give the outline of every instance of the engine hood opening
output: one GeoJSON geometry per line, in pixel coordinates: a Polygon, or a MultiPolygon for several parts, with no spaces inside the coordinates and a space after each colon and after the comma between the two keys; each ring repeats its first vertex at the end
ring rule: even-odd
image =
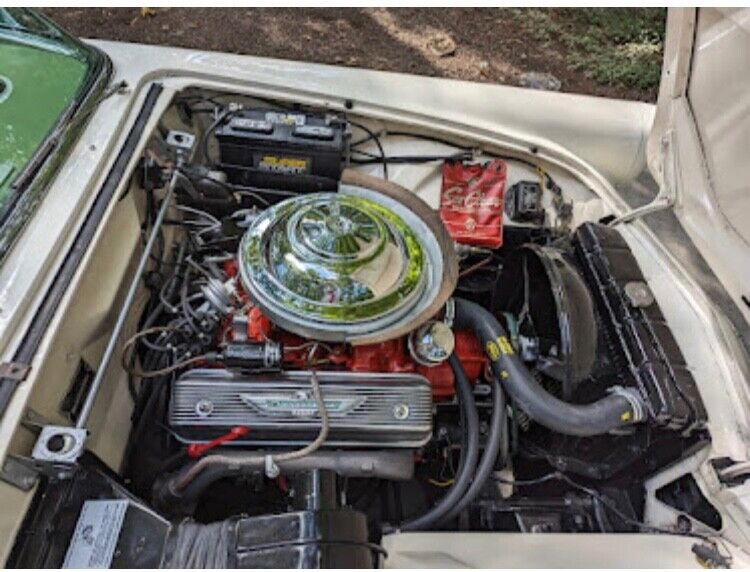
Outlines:
{"type": "Polygon", "coordinates": [[[105,531],[95,515],[110,514],[121,538],[123,549],[107,544],[106,565],[156,566],[239,566],[386,565],[384,545],[398,552],[419,534],[581,534],[607,539],[614,532],[646,537],[654,527],[671,532],[683,516],[697,535],[710,536],[727,517],[706,519],[715,501],[698,475],[695,458],[706,462],[715,418],[701,395],[705,374],[684,348],[684,333],[672,329],[677,287],[649,283],[648,257],[634,250],[625,230],[605,225],[609,212],[598,194],[577,176],[532,154],[508,154],[504,147],[327,105],[274,99],[199,85],[171,91],[165,85],[151,91],[151,105],[118,163],[123,180],[108,191],[100,229],[71,273],[69,297],[51,298],[48,304],[62,306],[28,382],[34,384],[27,406],[43,426],[19,425],[12,437],[13,456],[50,469],[37,488],[0,483],[0,499],[8,498],[16,524],[6,543],[12,565],[90,564],[79,530],[105,531]],[[59,523],[40,550],[34,531],[47,522],[59,523]],[[147,550],[127,550],[148,529],[147,550]]]}

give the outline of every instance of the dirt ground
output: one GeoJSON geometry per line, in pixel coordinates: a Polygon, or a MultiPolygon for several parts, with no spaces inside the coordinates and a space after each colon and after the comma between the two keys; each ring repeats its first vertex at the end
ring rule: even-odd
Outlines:
{"type": "Polygon", "coordinates": [[[533,40],[518,24],[518,11],[496,8],[468,9],[407,9],[379,8],[367,9],[253,8],[175,8],[153,9],[121,8],[50,8],[43,11],[73,34],[83,37],[175,46],[306,61],[521,86],[526,72],[550,73],[560,81],[562,91],[632,99],[649,99],[653,96],[634,88],[602,85],[567,66],[563,57],[564,47],[554,42],[541,43],[533,40]]]}

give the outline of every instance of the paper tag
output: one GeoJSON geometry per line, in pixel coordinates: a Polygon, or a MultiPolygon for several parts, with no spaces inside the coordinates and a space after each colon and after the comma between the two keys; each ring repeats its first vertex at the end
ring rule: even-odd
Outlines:
{"type": "Polygon", "coordinates": [[[62,568],[110,568],[129,502],[128,500],[90,500],[85,502],[82,509],[62,568]]]}

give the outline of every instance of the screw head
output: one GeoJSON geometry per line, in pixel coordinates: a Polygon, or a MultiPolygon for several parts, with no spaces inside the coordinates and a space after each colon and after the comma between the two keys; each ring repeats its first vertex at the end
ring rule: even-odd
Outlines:
{"type": "Polygon", "coordinates": [[[214,405],[213,402],[207,399],[203,399],[198,401],[195,407],[196,414],[201,417],[207,417],[211,415],[214,409],[214,405]]]}
{"type": "Polygon", "coordinates": [[[654,303],[654,296],[646,283],[641,281],[631,281],[626,284],[624,288],[625,294],[626,296],[634,307],[644,308],[649,306],[654,303]]]}
{"type": "Polygon", "coordinates": [[[401,404],[396,404],[393,408],[393,415],[395,419],[400,420],[404,420],[408,418],[410,413],[410,409],[408,405],[403,403],[399,403],[401,404]]]}

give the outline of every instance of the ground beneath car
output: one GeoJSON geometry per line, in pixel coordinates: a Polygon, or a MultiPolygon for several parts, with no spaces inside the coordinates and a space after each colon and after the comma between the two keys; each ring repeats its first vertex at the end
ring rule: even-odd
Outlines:
{"type": "Polygon", "coordinates": [[[166,45],[306,61],[512,85],[540,85],[569,92],[652,101],[655,97],[661,46],[659,13],[644,20],[642,11],[597,12],[564,10],[464,9],[366,9],[168,8],[156,9],[48,8],[42,11],[74,34],[83,37],[166,45]],[[647,34],[645,42],[640,39],[654,20],[658,32],[647,34]],[[597,63],[586,54],[599,53],[597,63]]]}

